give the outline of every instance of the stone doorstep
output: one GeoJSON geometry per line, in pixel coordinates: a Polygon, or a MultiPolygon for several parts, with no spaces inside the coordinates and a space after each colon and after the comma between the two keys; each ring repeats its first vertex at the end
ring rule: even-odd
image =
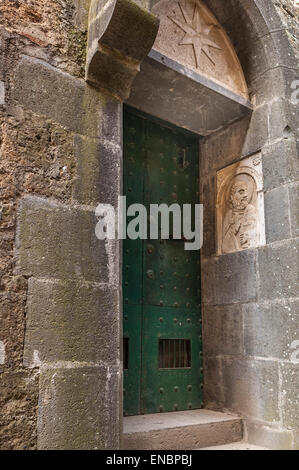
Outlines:
{"type": "Polygon", "coordinates": [[[207,450],[213,451],[217,450],[232,451],[262,451],[260,450],[266,451],[270,449],[268,449],[251,444],[242,441],[239,442],[231,443],[219,446],[214,446],[198,449],[202,451],[207,450]]]}
{"type": "Polygon", "coordinates": [[[243,426],[242,419],[233,415],[201,409],[202,410],[195,410],[134,416],[124,418],[123,450],[192,450],[215,446],[219,446],[242,441],[243,437],[243,426]]]}

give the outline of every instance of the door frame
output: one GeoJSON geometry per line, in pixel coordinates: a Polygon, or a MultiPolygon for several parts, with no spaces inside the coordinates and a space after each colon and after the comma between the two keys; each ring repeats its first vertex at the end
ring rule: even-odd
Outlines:
{"type": "MultiPolygon", "coordinates": [[[[200,191],[200,142],[201,136],[193,132],[171,123],[162,120],[158,118],[124,103],[122,116],[124,116],[124,110],[140,119],[144,119],[161,127],[167,128],[182,135],[189,136],[197,139],[197,155],[196,155],[198,167],[198,194],[200,191]]],[[[200,308],[199,312],[200,320],[200,339],[197,341],[201,341],[200,362],[200,368],[198,376],[199,383],[199,387],[203,389],[203,369],[202,358],[203,354],[202,337],[202,323],[201,292],[200,295],[200,308]]],[[[122,246],[121,251],[122,255],[120,272],[123,273],[123,264],[124,258],[123,247],[124,241],[122,241],[122,246]]],[[[201,284],[201,259],[200,252],[197,251],[200,263],[199,266],[198,275],[200,275],[200,282],[201,284]]],[[[144,371],[142,371],[142,355],[141,358],[141,372],[140,381],[144,380],[144,371]]],[[[140,407],[142,404],[142,387],[140,384],[140,407]]],[[[124,303],[122,303],[122,325],[124,320],[124,303]]],[[[201,394],[201,404],[200,409],[203,409],[203,397],[201,394]]],[[[122,172],[122,188],[124,185],[124,172],[122,172]]],[[[122,121],[122,127],[124,131],[124,118],[122,121]]],[[[123,149],[125,146],[125,142],[123,142],[123,149]]],[[[123,371],[123,382],[124,380],[124,369],[123,371]]],[[[142,250],[142,260],[144,255],[142,250]]],[[[200,408],[191,408],[195,410],[200,408]]],[[[123,287],[123,279],[121,284],[123,287]]],[[[148,415],[152,413],[144,413],[148,415]]],[[[200,291],[202,287],[200,284],[200,291]]],[[[142,330],[141,332],[141,339],[142,337],[142,330]]],[[[142,304],[143,308],[144,304],[142,304]]]]}

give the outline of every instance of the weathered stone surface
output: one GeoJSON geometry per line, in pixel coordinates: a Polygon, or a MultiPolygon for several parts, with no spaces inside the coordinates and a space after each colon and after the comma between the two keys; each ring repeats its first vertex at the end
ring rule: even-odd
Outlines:
{"type": "Polygon", "coordinates": [[[112,367],[79,367],[74,368],[59,369],[50,369],[41,371],[40,385],[38,431],[38,449],[73,450],[118,449],[120,445],[119,439],[121,426],[121,420],[119,414],[120,380],[119,371],[115,371],[112,367]]]}
{"type": "Polygon", "coordinates": [[[298,301],[294,300],[286,301],[282,301],[260,304],[251,304],[243,305],[242,309],[244,317],[244,336],[245,354],[253,356],[272,357],[289,360],[292,353],[290,346],[292,342],[299,339],[299,334],[298,301]]]}
{"type": "Polygon", "coordinates": [[[17,103],[34,112],[45,116],[75,132],[97,138],[100,134],[100,122],[105,104],[105,97],[99,92],[85,83],[82,79],[77,79],[55,68],[40,60],[27,57],[23,57],[19,64],[15,73],[15,81],[12,96],[17,103]]]}
{"type": "Polygon", "coordinates": [[[274,69],[270,69],[264,73],[262,79],[259,77],[252,81],[249,91],[252,99],[256,106],[259,106],[274,100],[281,96],[285,96],[291,100],[291,96],[294,91],[291,86],[294,81],[298,79],[298,74],[297,70],[291,69],[284,67],[277,67],[274,69]]]}
{"type": "Polygon", "coordinates": [[[201,251],[201,257],[209,257],[216,254],[216,215],[215,211],[216,203],[216,192],[215,179],[214,175],[208,175],[202,178],[200,190],[200,200],[204,207],[203,214],[203,245],[201,251]]]}
{"type": "Polygon", "coordinates": [[[203,388],[204,404],[205,408],[213,410],[223,410],[224,404],[224,390],[222,380],[222,372],[221,357],[209,357],[204,353],[204,390],[203,388]]]}
{"type": "Polygon", "coordinates": [[[121,193],[122,182],[121,173],[122,152],[120,147],[115,145],[104,145],[100,144],[99,151],[101,156],[100,163],[100,190],[99,194],[100,198],[100,202],[102,202],[113,205],[116,208],[118,204],[118,197],[121,193]]]}
{"type": "MultiPolygon", "coordinates": [[[[236,50],[249,86],[257,77],[260,77],[268,70],[279,66],[283,66],[296,69],[296,61],[286,33],[281,26],[270,31],[260,13],[253,2],[247,2],[245,6],[237,6],[238,10],[245,8],[246,11],[241,11],[237,18],[232,17],[225,23],[225,27],[236,50]]],[[[273,18],[277,20],[278,25],[280,19],[273,8],[273,18]]]]}
{"type": "Polygon", "coordinates": [[[121,180],[122,142],[122,107],[116,100],[107,98],[105,105],[105,110],[100,123],[100,134],[102,137],[100,141],[83,136],[75,135],[74,140],[74,149],[77,166],[77,177],[74,186],[73,196],[79,203],[96,205],[100,202],[108,204],[113,204],[116,208],[118,201],[118,195],[120,194],[121,180]]]}
{"type": "Polygon", "coordinates": [[[74,140],[74,152],[77,164],[77,177],[75,181],[73,193],[74,199],[83,204],[98,204],[100,200],[100,190],[99,186],[100,182],[100,159],[99,144],[98,140],[85,137],[79,135],[75,135],[74,140]]]}
{"type": "Polygon", "coordinates": [[[282,403],[282,411],[283,423],[285,427],[288,427],[293,429],[298,430],[299,418],[299,398],[298,394],[299,386],[299,362],[291,364],[292,363],[281,363],[281,371],[282,381],[281,385],[282,403]]]}
{"type": "Polygon", "coordinates": [[[298,262],[298,240],[280,242],[279,244],[269,245],[259,249],[258,259],[259,267],[259,285],[260,297],[263,299],[276,299],[293,297],[297,296],[298,262]]]}
{"type": "Polygon", "coordinates": [[[216,305],[229,304],[241,302],[246,302],[255,301],[257,294],[257,271],[256,260],[257,254],[255,249],[223,255],[219,257],[214,257],[208,260],[203,260],[202,265],[203,299],[203,304],[216,305]]]}
{"type": "Polygon", "coordinates": [[[243,323],[242,306],[238,305],[229,305],[225,306],[204,306],[203,311],[203,334],[205,338],[204,344],[204,354],[209,356],[224,355],[238,355],[243,353],[243,323]]]}
{"type": "Polygon", "coordinates": [[[255,109],[252,115],[248,128],[247,134],[243,144],[241,156],[246,156],[260,151],[263,147],[268,141],[269,136],[268,117],[269,109],[267,103],[255,109]]]}
{"type": "Polygon", "coordinates": [[[28,53],[32,55],[45,57],[47,61],[56,64],[63,69],[76,76],[84,76],[84,71],[87,37],[87,26],[84,27],[84,17],[83,8],[88,10],[89,4],[89,0],[65,0],[62,2],[55,0],[32,0],[29,2],[12,2],[9,0],[2,0],[1,5],[1,16],[0,23],[10,36],[13,42],[18,41],[18,50],[13,52],[28,53]]]}
{"type": "Polygon", "coordinates": [[[238,95],[248,98],[247,85],[238,59],[226,33],[207,6],[203,3],[195,3],[187,0],[184,4],[184,14],[178,4],[174,4],[171,0],[164,0],[154,5],[152,11],[160,18],[160,28],[156,39],[153,48],[164,56],[176,61],[189,69],[199,73],[203,73],[211,79],[220,83],[225,87],[233,91],[238,95]],[[202,45],[194,41],[192,46],[192,39],[188,47],[182,48],[182,38],[184,38],[184,27],[186,32],[190,30],[188,24],[186,17],[192,17],[198,15],[201,19],[201,27],[194,24],[192,28],[195,33],[199,33],[202,28],[206,28],[211,24],[215,26],[207,30],[203,43],[208,40],[213,42],[214,47],[207,47],[204,55],[200,53],[202,49],[202,45]],[[210,66],[213,60],[213,67],[210,66]]]}
{"type": "Polygon", "coordinates": [[[203,182],[205,180],[204,176],[210,173],[214,170],[218,171],[230,164],[238,161],[243,153],[242,151],[250,123],[251,119],[251,116],[247,116],[240,121],[234,123],[227,129],[222,130],[210,136],[206,137],[201,140],[200,151],[201,155],[200,162],[200,168],[203,182]]]}
{"type": "Polygon", "coordinates": [[[38,366],[37,361],[43,363],[59,361],[83,361],[99,363],[103,362],[112,366],[120,361],[120,327],[119,294],[118,289],[101,288],[89,283],[57,282],[42,280],[31,278],[29,282],[25,344],[24,355],[24,362],[27,367],[38,366]]]}
{"type": "MultiPolygon", "coordinates": [[[[13,203],[17,194],[18,198],[25,193],[33,193],[65,201],[70,199],[76,171],[73,153],[73,134],[61,126],[31,112],[24,111],[21,107],[10,106],[6,115],[1,115],[0,119],[3,123],[1,127],[1,155],[6,156],[0,160],[0,169],[3,183],[0,188],[0,198],[8,203],[13,203]]],[[[5,222],[15,224],[15,204],[13,204],[11,213],[5,222]]]]}
{"type": "MultiPolygon", "coordinates": [[[[217,0],[204,0],[207,5],[211,10],[221,24],[224,24],[229,18],[237,16],[236,10],[238,6],[238,0],[230,0],[225,4],[222,3],[217,0]],[[229,8],[228,6],[229,3],[229,8]]],[[[157,0],[153,2],[155,3],[160,0],[157,0]]]]}
{"type": "Polygon", "coordinates": [[[8,273],[1,276],[0,291],[0,324],[1,338],[5,347],[5,364],[8,366],[17,366],[21,364],[22,360],[24,341],[25,316],[27,281],[21,276],[13,276],[8,273]]]}
{"type": "Polygon", "coordinates": [[[279,412],[278,401],[279,391],[278,364],[269,360],[265,361],[257,360],[247,360],[223,358],[221,361],[221,366],[222,382],[224,398],[224,407],[229,410],[243,414],[244,416],[251,417],[269,422],[275,422],[279,421],[279,412]]]}
{"type": "Polygon", "coordinates": [[[94,212],[60,205],[37,197],[25,197],[21,202],[19,209],[18,228],[18,271],[23,274],[49,278],[56,278],[65,280],[82,278],[89,281],[100,282],[109,282],[109,271],[114,272],[115,268],[112,260],[108,258],[104,242],[97,239],[95,235],[95,226],[97,221],[94,212]]]}
{"type": "Polygon", "coordinates": [[[295,184],[289,185],[289,191],[290,209],[291,229],[293,238],[297,237],[299,234],[299,213],[298,209],[299,195],[299,183],[295,184]]]}
{"type": "Polygon", "coordinates": [[[284,98],[280,98],[275,100],[269,104],[269,137],[270,141],[278,139],[283,137],[285,139],[299,138],[298,123],[299,125],[299,116],[298,105],[289,101],[284,98]]]}
{"type": "Polygon", "coordinates": [[[285,139],[274,144],[264,147],[263,152],[263,161],[264,181],[265,191],[272,189],[284,184],[292,182],[297,180],[299,175],[298,154],[295,141],[291,139],[285,139]]]}
{"type": "Polygon", "coordinates": [[[269,449],[274,450],[291,450],[293,447],[293,434],[291,431],[268,427],[250,420],[245,420],[245,425],[248,442],[251,444],[260,445],[269,449]]]}
{"type": "Polygon", "coordinates": [[[193,450],[208,446],[225,444],[239,441],[243,436],[243,424],[240,418],[223,413],[218,413],[209,410],[199,409],[201,410],[184,411],[169,413],[165,413],[162,415],[153,414],[144,416],[132,416],[124,418],[123,449],[130,450],[193,450]]]}
{"type": "Polygon", "coordinates": [[[271,243],[277,241],[286,239],[291,238],[290,222],[289,211],[289,195],[288,188],[285,186],[269,191],[265,194],[265,213],[266,231],[266,235],[267,243],[271,243]]]}
{"type": "Polygon", "coordinates": [[[38,374],[34,371],[30,371],[19,368],[14,369],[1,367],[0,374],[0,406],[1,410],[0,421],[0,450],[31,450],[36,448],[37,432],[36,434],[37,414],[38,390],[38,374]]]}
{"type": "Polygon", "coordinates": [[[136,3],[128,0],[121,0],[109,2],[102,0],[92,0],[89,15],[88,47],[86,73],[86,78],[88,82],[109,92],[123,100],[129,96],[130,88],[135,77],[139,70],[139,64],[146,57],[154,42],[158,29],[158,21],[156,17],[144,9],[139,7],[136,3]]]}

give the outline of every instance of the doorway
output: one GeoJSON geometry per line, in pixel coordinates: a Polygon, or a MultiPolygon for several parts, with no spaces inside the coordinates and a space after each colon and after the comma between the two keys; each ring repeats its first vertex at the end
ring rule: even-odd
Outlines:
{"type": "MultiPolygon", "coordinates": [[[[124,374],[124,415],[130,415],[198,409],[202,406],[202,386],[203,378],[202,359],[200,255],[200,251],[185,251],[183,236],[180,240],[172,238],[171,229],[168,240],[160,239],[156,240],[126,239],[123,244],[123,352],[124,374]]],[[[126,106],[124,112],[124,148],[123,193],[126,197],[127,207],[136,203],[143,204],[149,213],[149,204],[180,204],[190,204],[194,205],[199,203],[199,136],[175,127],[126,106]]]]}

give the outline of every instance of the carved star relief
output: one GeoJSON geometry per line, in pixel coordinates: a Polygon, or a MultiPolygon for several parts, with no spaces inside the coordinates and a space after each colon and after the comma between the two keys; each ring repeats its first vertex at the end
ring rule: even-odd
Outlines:
{"type": "Polygon", "coordinates": [[[201,53],[203,52],[212,63],[215,67],[215,63],[212,57],[211,57],[209,48],[222,49],[216,43],[209,39],[209,34],[214,24],[208,25],[202,22],[198,6],[195,2],[194,4],[194,8],[192,20],[189,16],[185,8],[179,0],[178,5],[185,23],[172,16],[168,16],[177,26],[185,32],[185,36],[179,44],[180,45],[192,45],[195,57],[196,67],[199,68],[200,63],[201,53]]]}

